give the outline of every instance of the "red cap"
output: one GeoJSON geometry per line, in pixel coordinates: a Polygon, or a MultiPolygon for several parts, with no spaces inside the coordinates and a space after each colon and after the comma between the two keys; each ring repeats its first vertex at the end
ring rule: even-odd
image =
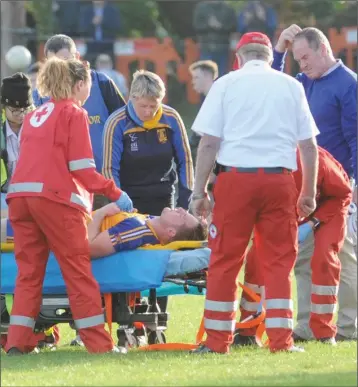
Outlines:
{"type": "MultiPolygon", "coordinates": [[[[267,35],[264,34],[259,32],[250,32],[243,35],[242,36],[239,42],[237,43],[236,48],[236,52],[242,47],[248,44],[256,43],[257,44],[261,44],[266,46],[272,49],[272,45],[270,40],[267,35]]],[[[235,60],[233,66],[233,70],[235,70],[239,69],[239,66],[237,57],[235,57],[235,60]]]]}

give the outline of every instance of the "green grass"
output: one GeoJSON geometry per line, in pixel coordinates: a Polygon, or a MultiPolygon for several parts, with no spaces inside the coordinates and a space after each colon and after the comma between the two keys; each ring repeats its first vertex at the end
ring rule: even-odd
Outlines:
{"type": "MultiPolygon", "coordinates": [[[[66,345],[73,337],[73,332],[65,325],[61,325],[62,336],[61,345],[57,351],[13,358],[1,355],[1,386],[168,386],[260,386],[264,385],[275,386],[356,386],[357,382],[357,347],[355,343],[341,343],[335,348],[323,344],[311,343],[304,345],[306,353],[285,353],[271,354],[265,349],[254,348],[245,350],[239,349],[232,350],[231,355],[207,355],[203,357],[192,356],[185,352],[155,352],[147,353],[131,350],[127,356],[113,355],[89,355],[81,348],[73,348],[66,345]]],[[[170,321],[167,333],[167,341],[193,343],[203,309],[204,296],[177,296],[170,298],[170,321]]]]}

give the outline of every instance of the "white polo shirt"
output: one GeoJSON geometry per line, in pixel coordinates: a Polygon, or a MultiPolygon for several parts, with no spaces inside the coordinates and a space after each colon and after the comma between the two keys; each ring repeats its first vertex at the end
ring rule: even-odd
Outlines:
{"type": "Polygon", "coordinates": [[[217,137],[222,139],[217,159],[219,163],[226,166],[243,167],[284,167],[293,170],[297,170],[296,155],[297,146],[299,141],[314,137],[319,133],[309,108],[303,87],[297,80],[290,76],[272,69],[268,63],[260,60],[253,60],[248,62],[239,70],[233,71],[214,82],[193,124],[192,130],[201,135],[205,134],[217,137]]]}

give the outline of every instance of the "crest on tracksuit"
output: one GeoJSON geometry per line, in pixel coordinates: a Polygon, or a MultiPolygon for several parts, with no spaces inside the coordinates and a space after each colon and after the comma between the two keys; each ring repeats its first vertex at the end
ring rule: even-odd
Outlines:
{"type": "Polygon", "coordinates": [[[215,225],[213,224],[211,224],[209,228],[209,234],[212,239],[215,239],[217,235],[217,229],[215,225]]]}
{"type": "Polygon", "coordinates": [[[157,129],[157,133],[159,142],[162,143],[166,143],[168,140],[166,132],[166,129],[157,129]]]}

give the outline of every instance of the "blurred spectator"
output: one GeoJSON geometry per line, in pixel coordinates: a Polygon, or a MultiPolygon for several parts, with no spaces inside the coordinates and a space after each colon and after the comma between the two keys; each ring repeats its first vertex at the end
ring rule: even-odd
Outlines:
{"type": "Polygon", "coordinates": [[[81,5],[79,0],[64,1],[60,1],[52,0],[52,7],[53,11],[57,24],[57,32],[59,33],[68,35],[72,37],[79,37],[78,20],[78,16],[80,12],[81,5]]]}
{"type": "Polygon", "coordinates": [[[261,32],[265,34],[273,41],[278,24],[277,14],[274,8],[270,6],[265,4],[260,0],[256,0],[252,1],[248,1],[248,3],[241,12],[238,17],[237,26],[237,31],[242,34],[249,32],[261,32]]]}
{"type": "Polygon", "coordinates": [[[128,93],[128,89],[127,82],[123,74],[115,70],[113,64],[112,58],[107,54],[100,54],[96,59],[95,66],[97,71],[105,73],[108,77],[112,79],[124,97],[127,98],[128,93]]]}
{"type": "Polygon", "coordinates": [[[34,62],[29,68],[27,72],[27,75],[31,81],[32,90],[35,90],[37,87],[36,82],[38,73],[40,68],[42,64],[41,62],[34,62]]]}
{"type": "Polygon", "coordinates": [[[118,8],[106,1],[92,1],[92,4],[82,8],[80,12],[79,31],[82,37],[93,39],[97,41],[108,40],[114,40],[121,29],[120,17],[118,8]]]}
{"type": "Polygon", "coordinates": [[[194,10],[193,25],[196,34],[200,49],[200,59],[205,60],[207,59],[212,60],[218,64],[219,72],[220,76],[226,73],[228,69],[228,62],[230,43],[230,34],[235,31],[235,12],[228,4],[220,0],[221,1],[203,1],[197,4],[194,10]]]}

